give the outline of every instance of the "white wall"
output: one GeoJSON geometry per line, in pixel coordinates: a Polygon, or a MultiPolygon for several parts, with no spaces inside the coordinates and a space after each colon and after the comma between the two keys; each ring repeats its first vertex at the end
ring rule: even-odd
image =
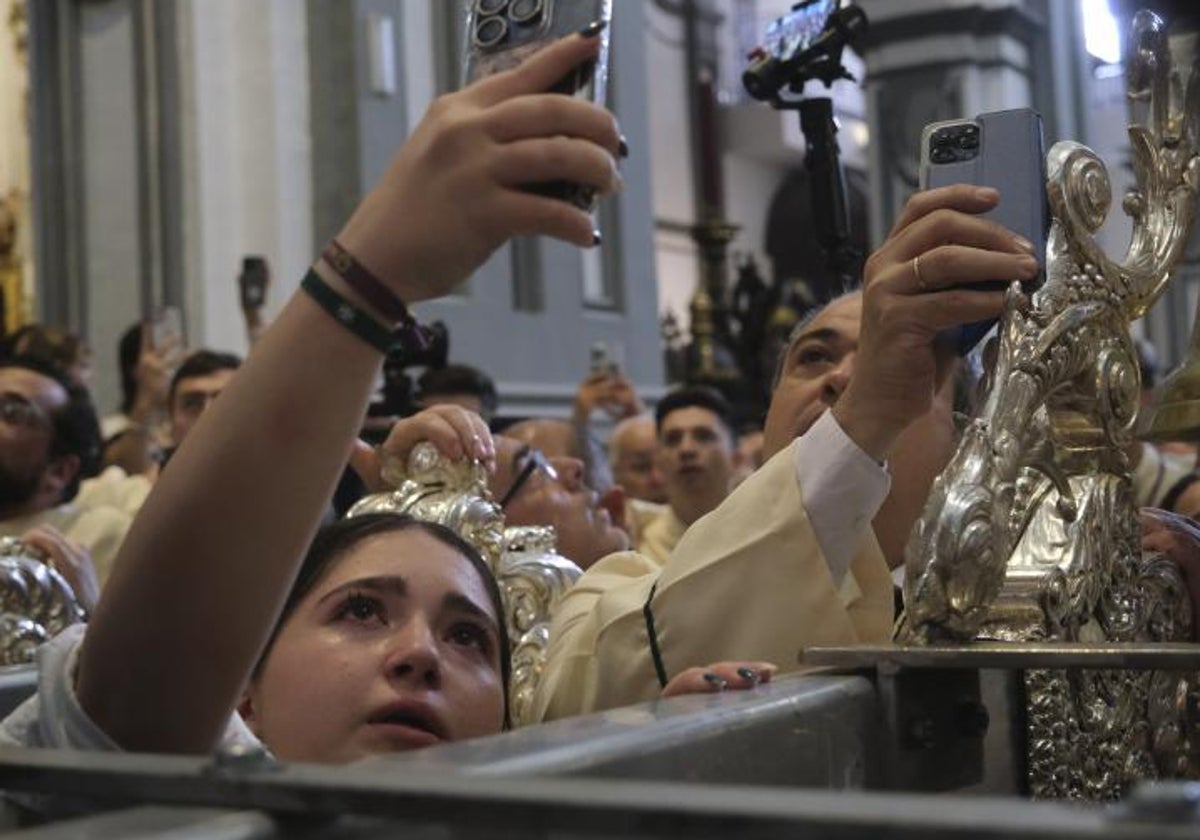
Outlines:
{"type": "Polygon", "coordinates": [[[185,51],[182,70],[185,152],[185,231],[190,344],[243,352],[247,347],[235,284],[244,254],[265,255],[272,269],[273,283],[269,294],[268,317],[290,295],[315,255],[312,239],[312,199],[306,16],[302,5],[290,0],[185,0],[180,9],[180,39],[185,51]]]}

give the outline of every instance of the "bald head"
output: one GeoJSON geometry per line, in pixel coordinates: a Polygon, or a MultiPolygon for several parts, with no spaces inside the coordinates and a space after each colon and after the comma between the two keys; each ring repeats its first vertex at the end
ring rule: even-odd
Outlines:
{"type": "Polygon", "coordinates": [[[583,463],[583,481],[589,488],[605,493],[613,484],[612,475],[602,445],[589,433],[566,420],[551,418],[536,418],[517,422],[505,428],[503,434],[539,450],[550,458],[574,458],[583,463]]]}
{"type": "Polygon", "coordinates": [[[654,418],[645,414],[625,419],[616,426],[609,442],[609,458],[615,482],[622,486],[631,497],[657,503],[665,503],[666,495],[663,479],[656,460],[657,448],[657,434],[654,418]]]}

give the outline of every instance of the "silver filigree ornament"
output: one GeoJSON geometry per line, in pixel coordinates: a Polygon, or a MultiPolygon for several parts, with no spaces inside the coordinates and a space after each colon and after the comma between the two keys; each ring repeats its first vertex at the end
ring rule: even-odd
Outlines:
{"type": "Polygon", "coordinates": [[[383,481],[394,489],[366,497],[352,507],[347,516],[378,512],[401,513],[447,526],[477,548],[495,574],[505,605],[504,621],[510,640],[512,664],[509,693],[509,711],[515,725],[533,722],[533,696],[545,665],[550,620],[563,595],[583,573],[577,565],[557,553],[555,529],[546,525],[505,527],[503,512],[490,496],[484,466],[478,461],[453,461],[441,455],[431,443],[423,442],[414,447],[404,465],[396,458],[384,458],[383,481]]]}
{"type": "MultiPolygon", "coordinates": [[[[1047,156],[1048,192],[1052,214],[1044,284],[1029,297],[1014,283],[1007,292],[995,362],[988,374],[984,401],[938,481],[906,547],[905,616],[896,638],[901,644],[927,644],[945,640],[1147,642],[1191,639],[1192,616],[1178,569],[1167,557],[1143,554],[1126,453],[1137,414],[1140,379],[1128,326],[1160,297],[1191,233],[1200,176],[1200,76],[1194,64],[1185,90],[1172,66],[1164,22],[1150,12],[1137,13],[1126,68],[1133,123],[1129,129],[1137,186],[1122,203],[1133,222],[1132,242],[1123,260],[1111,259],[1094,239],[1112,203],[1107,168],[1091,150],[1074,142],[1057,143],[1047,156]]],[[[1161,671],[1044,670],[1027,672],[1028,782],[1034,796],[1098,799],[1116,798],[1135,780],[1197,773],[1200,729],[1188,715],[1200,674],[1161,671]]]]}
{"type": "Polygon", "coordinates": [[[48,564],[43,554],[15,538],[0,538],[0,667],[32,662],[38,646],[52,638],[67,627],[84,619],[84,612],[70,584],[48,564]]]}

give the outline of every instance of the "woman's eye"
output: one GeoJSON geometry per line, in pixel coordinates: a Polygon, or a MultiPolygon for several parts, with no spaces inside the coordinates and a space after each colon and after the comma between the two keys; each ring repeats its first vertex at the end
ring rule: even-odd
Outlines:
{"type": "Polygon", "coordinates": [[[465,623],[460,623],[455,625],[450,629],[449,638],[454,644],[477,648],[486,653],[489,646],[489,640],[486,632],[483,628],[473,624],[465,623]]]}
{"type": "Polygon", "coordinates": [[[358,622],[364,622],[375,620],[382,622],[384,618],[383,604],[376,598],[358,594],[351,594],[345,600],[336,617],[340,619],[347,619],[358,622]]]}

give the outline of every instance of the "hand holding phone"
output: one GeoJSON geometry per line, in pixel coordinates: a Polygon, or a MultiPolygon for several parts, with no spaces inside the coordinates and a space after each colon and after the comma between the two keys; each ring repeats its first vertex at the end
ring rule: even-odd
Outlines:
{"type": "Polygon", "coordinates": [[[163,348],[170,344],[182,344],[183,337],[182,320],[179,308],[172,306],[163,306],[156,311],[151,320],[151,338],[154,348],[163,348]]]}
{"type": "MultiPolygon", "coordinates": [[[[926,126],[922,134],[920,177],[922,190],[962,183],[995,188],[1000,194],[1000,204],[983,215],[1033,243],[1036,260],[1044,268],[1045,246],[1049,223],[1041,116],[1031,109],[1023,108],[978,115],[975,119],[936,122],[926,126]]],[[[938,339],[954,346],[960,356],[967,354],[996,325],[994,320],[960,326],[943,334],[938,339]]],[[[973,284],[972,288],[1003,289],[1013,278],[997,278],[993,283],[973,284]]],[[[1023,285],[1027,292],[1033,291],[1040,282],[1040,277],[1023,285]]]]}
{"type": "Polygon", "coordinates": [[[242,270],[238,278],[241,306],[244,311],[250,312],[260,310],[265,303],[270,281],[269,268],[266,259],[260,256],[247,256],[243,258],[242,270]]]}
{"type": "MultiPolygon", "coordinates": [[[[580,31],[594,23],[603,22],[605,26],[598,36],[602,40],[598,58],[576,68],[546,92],[568,94],[603,107],[607,93],[609,38],[608,24],[612,14],[612,0],[473,0],[466,26],[467,40],[464,79],[467,84],[516,66],[530,55],[563,36],[580,31]]],[[[562,199],[590,213],[595,203],[596,191],[590,186],[561,182],[532,183],[524,187],[531,193],[562,199]]]]}

